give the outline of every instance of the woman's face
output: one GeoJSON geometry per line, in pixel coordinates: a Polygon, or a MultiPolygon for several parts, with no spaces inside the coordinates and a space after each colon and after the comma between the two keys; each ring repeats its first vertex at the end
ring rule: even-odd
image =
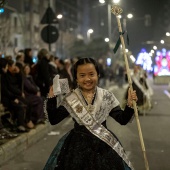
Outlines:
{"type": "Polygon", "coordinates": [[[25,65],[24,71],[26,75],[29,75],[30,71],[30,67],[27,65],[26,67],[25,65]]]}
{"type": "Polygon", "coordinates": [[[91,63],[86,63],[88,64],[79,65],[77,68],[77,82],[79,86],[82,90],[88,90],[86,91],[94,90],[98,83],[98,75],[94,65],[91,63]]]}

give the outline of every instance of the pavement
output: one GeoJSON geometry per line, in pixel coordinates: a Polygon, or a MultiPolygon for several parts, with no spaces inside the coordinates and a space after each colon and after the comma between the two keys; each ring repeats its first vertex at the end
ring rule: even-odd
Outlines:
{"type": "Polygon", "coordinates": [[[41,139],[54,128],[54,127],[49,124],[49,122],[46,122],[46,124],[41,124],[36,126],[35,129],[33,129],[28,132],[19,134],[19,136],[15,138],[9,140],[4,143],[5,144],[0,145],[0,165],[4,164],[5,163],[9,160],[15,157],[15,155],[16,155],[25,150],[32,145],[37,142],[41,139]]]}
{"type": "MultiPolygon", "coordinates": [[[[13,139],[8,140],[8,141],[1,145],[0,146],[0,166],[4,164],[9,160],[13,158],[17,155],[36,143],[44,137],[48,133],[52,131],[55,127],[50,125],[49,122],[46,122],[46,124],[41,124],[36,126],[35,129],[33,129],[26,133],[19,134],[19,136],[13,139]]],[[[123,88],[120,89],[118,86],[113,83],[111,83],[108,88],[110,91],[114,91],[115,96],[116,96],[121,103],[122,103],[123,99],[123,97],[122,97],[126,90],[128,85],[126,84],[124,84],[123,88]]],[[[164,89],[164,93],[170,98],[170,96],[169,89],[164,89]]]]}

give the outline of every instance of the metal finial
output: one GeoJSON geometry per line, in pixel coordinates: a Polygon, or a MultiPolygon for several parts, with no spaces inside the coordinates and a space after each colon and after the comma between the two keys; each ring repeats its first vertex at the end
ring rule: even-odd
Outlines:
{"type": "Polygon", "coordinates": [[[119,15],[123,12],[122,8],[121,8],[117,5],[115,5],[111,7],[111,11],[114,15],[118,16],[119,15]]]}

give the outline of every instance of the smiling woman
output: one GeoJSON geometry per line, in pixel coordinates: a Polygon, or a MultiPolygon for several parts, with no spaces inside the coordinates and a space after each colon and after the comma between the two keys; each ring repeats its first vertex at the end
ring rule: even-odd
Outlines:
{"type": "Polygon", "coordinates": [[[97,64],[95,60],[91,58],[81,58],[75,63],[74,68],[74,79],[77,83],[77,88],[71,92],[66,95],[60,105],[61,106],[56,107],[56,103],[59,95],[54,97],[53,88],[51,86],[48,96],[46,104],[45,102],[46,110],[50,123],[54,125],[60,122],[65,118],[70,115],[72,118],[75,124],[73,129],[61,138],[57,145],[54,149],[45,166],[44,170],[54,169],[57,170],[78,170],[82,169],[87,170],[132,170],[133,167],[116,136],[107,128],[106,123],[106,119],[110,116],[118,122],[123,125],[127,124],[133,116],[134,111],[132,107],[132,100],[137,100],[137,97],[135,91],[129,91],[128,99],[127,105],[123,111],[120,107],[119,102],[114,95],[114,94],[107,90],[98,87],[99,70],[97,64]]]}

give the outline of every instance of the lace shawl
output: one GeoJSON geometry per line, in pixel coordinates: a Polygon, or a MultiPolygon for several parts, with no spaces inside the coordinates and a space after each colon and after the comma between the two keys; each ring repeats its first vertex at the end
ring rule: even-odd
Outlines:
{"type": "MultiPolygon", "coordinates": [[[[120,104],[118,100],[116,98],[113,93],[107,90],[97,87],[96,95],[95,98],[94,102],[92,106],[94,107],[93,112],[92,110],[91,114],[95,120],[99,123],[101,123],[105,121],[109,115],[109,114],[112,109],[120,104]]],[[[66,101],[64,98],[60,105],[63,105],[74,119],[81,125],[82,124],[79,119],[79,118],[76,117],[73,111],[66,101]]],[[[74,90],[75,91],[79,97],[79,98],[85,107],[87,107],[87,105],[84,100],[83,97],[80,92],[78,88],[74,90]]]]}

